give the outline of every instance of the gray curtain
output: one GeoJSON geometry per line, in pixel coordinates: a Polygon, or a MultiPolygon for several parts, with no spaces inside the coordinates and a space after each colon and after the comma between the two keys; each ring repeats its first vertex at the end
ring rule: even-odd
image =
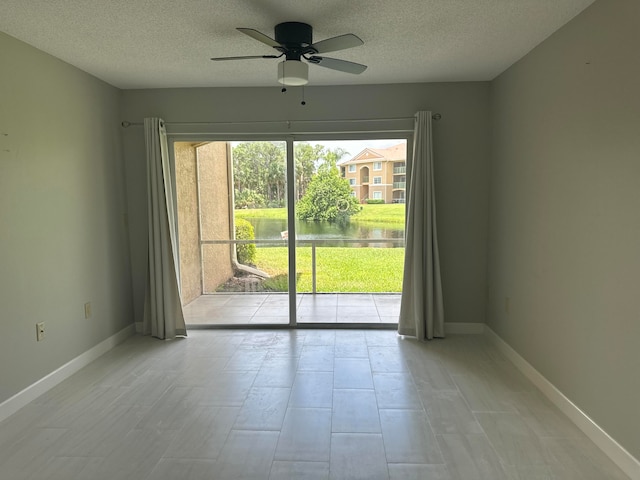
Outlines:
{"type": "Polygon", "coordinates": [[[416,337],[421,340],[444,337],[444,313],[437,238],[432,135],[432,113],[427,111],[421,111],[416,114],[412,162],[407,169],[409,184],[407,199],[406,244],[403,283],[398,334],[416,337]]]}
{"type": "Polygon", "coordinates": [[[148,269],[143,326],[143,333],[162,339],[174,338],[178,335],[187,335],[179,290],[178,273],[176,218],[173,200],[173,187],[164,122],[158,118],[144,118],[144,124],[147,164],[148,210],[149,233],[148,244],[148,269]]]}

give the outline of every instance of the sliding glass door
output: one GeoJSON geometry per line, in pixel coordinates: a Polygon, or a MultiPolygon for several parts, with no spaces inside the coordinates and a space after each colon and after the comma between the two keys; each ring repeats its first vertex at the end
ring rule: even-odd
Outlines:
{"type": "Polygon", "coordinates": [[[399,309],[404,251],[404,212],[407,139],[328,140],[290,138],[281,140],[189,142],[174,142],[178,201],[181,290],[188,325],[280,325],[347,324],[376,325],[397,323],[399,309]]]}
{"type": "Polygon", "coordinates": [[[179,231],[181,291],[187,322],[192,325],[246,325],[265,324],[283,325],[289,324],[287,222],[287,147],[284,141],[217,142],[175,142],[174,147],[176,170],[179,231]]]}
{"type": "Polygon", "coordinates": [[[295,210],[297,222],[297,258],[298,292],[302,294],[297,311],[297,321],[301,324],[343,324],[376,325],[397,323],[403,272],[405,211],[404,198],[404,175],[406,163],[406,139],[328,140],[296,141],[293,147],[296,159],[297,172],[309,172],[296,175],[297,192],[295,210]]]}

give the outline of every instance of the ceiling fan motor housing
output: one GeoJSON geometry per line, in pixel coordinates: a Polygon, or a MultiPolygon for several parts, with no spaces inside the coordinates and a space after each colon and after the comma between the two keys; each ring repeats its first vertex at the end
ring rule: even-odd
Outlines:
{"type": "Polygon", "coordinates": [[[312,27],[307,24],[299,22],[284,22],[275,26],[275,40],[281,44],[288,48],[305,48],[312,44],[312,27]]]}

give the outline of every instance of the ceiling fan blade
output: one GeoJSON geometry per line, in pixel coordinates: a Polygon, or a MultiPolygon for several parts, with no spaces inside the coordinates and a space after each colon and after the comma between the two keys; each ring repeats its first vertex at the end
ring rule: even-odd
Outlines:
{"type": "Polygon", "coordinates": [[[281,44],[268,36],[254,29],[248,28],[237,28],[237,30],[249,36],[254,39],[259,41],[271,47],[278,47],[282,46],[281,44]]]}
{"type": "Polygon", "coordinates": [[[266,58],[270,59],[271,58],[279,58],[281,55],[280,56],[276,55],[262,55],[260,56],[241,56],[221,57],[217,57],[211,58],[211,60],[216,61],[237,60],[266,58]]]}
{"type": "Polygon", "coordinates": [[[311,47],[318,53],[326,53],[341,50],[363,45],[364,43],[360,38],[353,34],[346,34],[334,37],[312,44],[311,47]]]}
{"type": "Polygon", "coordinates": [[[328,68],[335,70],[353,74],[361,74],[367,69],[366,65],[356,63],[338,59],[325,57],[312,56],[308,58],[308,61],[313,64],[328,68]]]}

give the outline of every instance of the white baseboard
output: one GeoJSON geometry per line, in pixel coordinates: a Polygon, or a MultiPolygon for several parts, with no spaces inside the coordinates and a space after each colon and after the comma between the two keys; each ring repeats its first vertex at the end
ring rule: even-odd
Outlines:
{"type": "Polygon", "coordinates": [[[444,324],[445,334],[483,334],[485,330],[485,323],[460,323],[450,322],[444,324]]]}
{"type": "Polygon", "coordinates": [[[485,335],[525,376],[541,390],[543,394],[565,414],[621,469],[633,480],[640,480],[640,461],[634,457],[622,446],[588,416],[539,372],[489,327],[485,326],[485,335]]]}
{"type": "Polygon", "coordinates": [[[133,323],[85,352],[76,357],[52,372],[16,394],[0,404],[0,421],[4,420],[22,408],[90,363],[135,333],[133,323]]]}

